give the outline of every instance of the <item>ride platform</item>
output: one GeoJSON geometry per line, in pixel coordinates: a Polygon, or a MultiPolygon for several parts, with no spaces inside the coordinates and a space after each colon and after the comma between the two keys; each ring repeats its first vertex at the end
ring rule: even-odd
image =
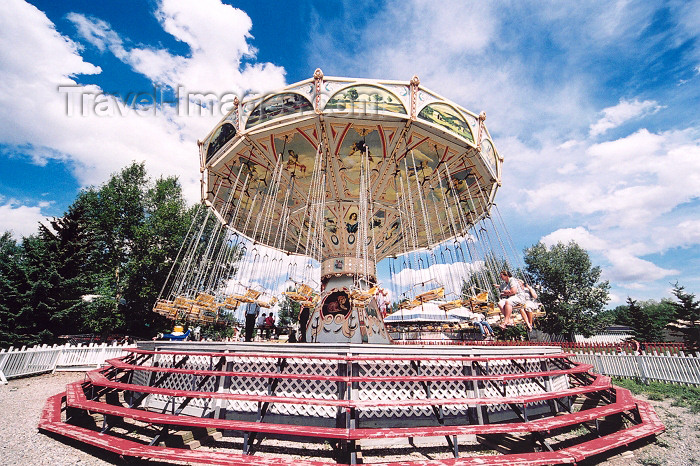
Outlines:
{"type": "Polygon", "coordinates": [[[48,400],[38,428],[128,457],[208,464],[320,465],[334,462],[345,464],[445,465],[462,464],[554,464],[573,463],[605,454],[665,430],[648,403],[633,399],[629,391],[612,385],[608,377],[590,373],[591,365],[579,364],[557,346],[517,347],[435,347],[358,344],[303,344],[151,342],[141,344],[124,358],[109,360],[104,368],[89,372],[84,382],[76,382],[48,400]]]}

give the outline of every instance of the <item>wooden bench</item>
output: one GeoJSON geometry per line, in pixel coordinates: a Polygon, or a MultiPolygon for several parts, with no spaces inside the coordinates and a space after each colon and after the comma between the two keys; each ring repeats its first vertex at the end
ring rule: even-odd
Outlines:
{"type": "Polygon", "coordinates": [[[518,464],[542,464],[578,462],[663,431],[664,426],[647,403],[633,400],[628,390],[615,388],[616,401],[610,405],[562,415],[554,418],[507,424],[422,427],[400,427],[388,429],[372,428],[349,429],[326,427],[297,426],[219,419],[207,419],[173,415],[133,409],[87,400],[82,383],[76,382],[68,386],[65,394],[57,394],[48,399],[43,410],[39,426],[41,430],[51,432],[125,456],[215,464],[289,465],[318,466],[329,463],[292,458],[259,457],[230,453],[162,447],[147,445],[123,438],[106,435],[61,421],[62,406],[82,409],[108,416],[119,416],[157,425],[204,427],[274,434],[281,433],[294,436],[351,440],[386,438],[450,436],[468,434],[486,435],[493,434],[545,432],[594,420],[636,409],[640,420],[638,424],[608,435],[555,451],[493,455],[481,455],[477,457],[434,460],[401,461],[395,464],[409,465],[518,464]]]}
{"type": "Polygon", "coordinates": [[[492,464],[548,464],[554,462],[576,462],[639,438],[647,437],[663,430],[663,426],[650,408],[632,398],[629,391],[612,386],[609,377],[589,373],[590,365],[571,362],[569,353],[517,355],[472,356],[450,355],[304,354],[298,353],[157,351],[133,348],[126,357],[108,360],[106,367],[88,372],[85,381],[68,384],[65,393],[48,399],[39,428],[128,456],[219,464],[322,464],[293,458],[275,458],[205,451],[193,456],[189,450],[159,447],[109,435],[110,426],[121,419],[148,424],[156,434],[152,444],[172,428],[210,428],[243,433],[243,453],[252,453],[256,435],[281,435],[305,439],[329,439],[349,463],[357,461],[358,443],[368,440],[425,437],[445,437],[455,456],[459,454],[457,435],[530,435],[547,447],[546,438],[552,431],[621,416],[628,418],[633,425],[621,431],[555,451],[480,456],[430,461],[420,460],[395,463],[399,465],[492,464]],[[202,400],[212,411],[223,405],[217,401],[231,401],[257,404],[258,420],[202,417],[182,414],[190,400],[202,400]],[[265,416],[269,407],[276,407],[329,408],[336,413],[336,425],[314,425],[312,421],[267,422],[265,416]],[[397,409],[424,412],[433,412],[435,425],[392,425],[392,417],[382,426],[361,426],[361,412],[372,413],[382,409],[397,409]],[[416,383],[403,398],[375,397],[364,399],[349,395],[371,384],[401,384],[416,383]],[[91,413],[103,415],[103,433],[61,421],[62,408],[70,416],[91,413]],[[491,407],[509,410],[521,419],[490,424],[480,414],[491,407]],[[313,386],[326,383],[338,389],[331,399],[302,390],[306,381],[313,386]],[[145,410],[139,405],[150,394],[167,400],[162,411],[145,410]],[[393,371],[402,367],[415,373],[361,373],[360,367],[371,368],[383,363],[393,371]],[[443,408],[454,407],[469,415],[454,418],[451,425],[443,423],[443,408]],[[431,386],[448,382],[459,388],[448,395],[431,391],[431,386]],[[295,390],[277,393],[275,387],[284,380],[299,382],[295,390]],[[325,363],[338,372],[306,372],[307,366],[325,363]],[[567,377],[567,388],[553,389],[544,381],[567,377]],[[133,374],[146,374],[151,383],[143,385],[130,383],[133,374]],[[421,371],[434,367],[449,367],[455,373],[437,374],[421,371]],[[163,386],[171,377],[185,376],[185,385],[163,386]],[[247,370],[233,370],[229,363],[258,364],[247,370]],[[573,410],[571,402],[580,396],[586,400],[579,411],[573,410]],[[201,391],[206,382],[215,380],[218,390],[201,391]],[[530,389],[507,392],[509,387],[517,387],[524,381],[530,389]],[[248,385],[255,379],[265,379],[265,384],[248,385]],[[118,398],[122,391],[127,407],[118,398]],[[240,392],[230,384],[235,380],[240,392]],[[173,412],[164,411],[171,403],[173,412]]]}
{"type": "Polygon", "coordinates": [[[496,424],[378,428],[356,428],[352,429],[332,427],[295,425],[292,431],[289,424],[279,424],[212,418],[204,418],[155,412],[88,400],[83,389],[84,382],[75,382],[67,386],[65,402],[67,406],[107,415],[119,416],[154,424],[217,428],[224,430],[247,431],[284,435],[291,435],[303,437],[330,438],[352,440],[388,438],[429,437],[440,437],[448,435],[477,435],[511,433],[546,432],[576,424],[591,421],[634,409],[636,404],[628,390],[617,388],[615,402],[607,405],[548,418],[544,418],[523,422],[496,424]]]}
{"type": "MultiPolygon", "coordinates": [[[[528,404],[572,396],[576,396],[603,390],[611,388],[610,377],[598,375],[591,384],[562,390],[527,395],[479,398],[466,397],[452,398],[415,398],[396,400],[358,400],[307,398],[261,395],[208,392],[165,388],[150,386],[137,386],[108,379],[101,370],[94,370],[86,374],[91,383],[96,386],[176,397],[221,399],[270,403],[303,404],[321,406],[331,406],[349,408],[410,407],[420,406],[479,405],[514,404],[528,404]]],[[[266,373],[260,375],[266,378],[285,378],[286,374],[266,373]]],[[[319,380],[319,376],[312,376],[299,374],[294,378],[309,380],[319,380]]],[[[331,382],[344,381],[346,380],[332,380],[337,377],[328,376],[324,378],[331,382]]],[[[486,380],[497,379],[504,376],[495,376],[486,380]]]]}

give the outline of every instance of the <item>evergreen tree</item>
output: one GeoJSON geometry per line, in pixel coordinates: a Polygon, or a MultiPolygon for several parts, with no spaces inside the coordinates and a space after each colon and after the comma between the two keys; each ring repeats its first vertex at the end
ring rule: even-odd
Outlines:
{"type": "Polygon", "coordinates": [[[52,330],[58,334],[72,334],[90,331],[90,327],[86,324],[82,310],[84,301],[95,293],[94,289],[99,282],[99,264],[97,260],[97,244],[95,238],[95,230],[91,215],[90,192],[81,192],[63,217],[54,219],[50,222],[52,229],[40,226],[40,236],[48,252],[46,259],[59,276],[53,292],[55,300],[51,312],[52,330]]]}
{"type": "Polygon", "coordinates": [[[672,303],[666,299],[659,302],[652,300],[644,301],[638,304],[637,301],[628,298],[629,309],[628,312],[628,318],[636,340],[642,342],[665,341],[664,329],[669,322],[673,319],[674,311],[672,303]]]}
{"type": "Polygon", "coordinates": [[[55,292],[60,286],[61,278],[57,270],[53,256],[50,243],[47,239],[50,235],[46,227],[40,225],[39,235],[23,238],[22,245],[24,260],[24,272],[27,282],[26,290],[21,300],[22,306],[16,317],[16,327],[23,343],[28,345],[53,342],[58,334],[54,329],[52,317],[58,307],[58,300],[55,292]]]}
{"type": "Polygon", "coordinates": [[[0,236],[0,348],[4,348],[25,343],[18,320],[22,307],[22,302],[26,291],[25,287],[27,282],[24,272],[22,249],[12,237],[11,233],[7,232],[0,236]]]}
{"type": "Polygon", "coordinates": [[[695,294],[685,292],[685,288],[676,282],[672,292],[679,302],[672,304],[675,311],[675,317],[683,321],[687,321],[687,326],[684,330],[684,339],[687,346],[695,350],[700,349],[700,301],[695,299],[695,294]]]}

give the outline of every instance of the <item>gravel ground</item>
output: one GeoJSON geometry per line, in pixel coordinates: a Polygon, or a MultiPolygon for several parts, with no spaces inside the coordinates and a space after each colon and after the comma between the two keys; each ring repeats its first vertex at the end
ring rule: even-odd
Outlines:
{"type": "MultiPolygon", "coordinates": [[[[11,380],[8,385],[0,385],[0,465],[97,465],[130,464],[114,455],[106,454],[95,449],[86,449],[84,445],[62,441],[57,438],[38,433],[37,427],[44,402],[49,396],[61,392],[67,383],[83,379],[84,373],[66,372],[11,380]]],[[[668,430],[655,441],[639,447],[632,451],[626,451],[611,457],[600,463],[586,463],[625,466],[630,464],[678,466],[700,464],[700,415],[690,413],[686,408],[672,406],[671,401],[650,401],[668,430]]],[[[138,462],[149,466],[164,463],[150,462],[138,462]]]]}

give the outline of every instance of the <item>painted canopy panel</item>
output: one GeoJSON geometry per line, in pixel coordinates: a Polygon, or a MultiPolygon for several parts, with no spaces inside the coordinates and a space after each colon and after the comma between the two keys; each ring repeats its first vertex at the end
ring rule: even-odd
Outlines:
{"type": "Polygon", "coordinates": [[[474,138],[469,125],[464,118],[454,107],[443,103],[428,104],[418,113],[418,118],[420,118],[443,127],[471,142],[474,143],[474,138]]]}
{"type": "Polygon", "coordinates": [[[393,112],[403,114],[407,113],[405,108],[398,97],[387,90],[377,86],[365,85],[356,85],[344,89],[333,95],[325,106],[325,110],[341,110],[349,112],[358,112],[369,113],[379,111],[393,112]]]}
{"type": "MultiPolygon", "coordinates": [[[[221,129],[239,119],[228,115],[225,124],[214,129],[203,145],[203,198],[230,227],[259,242],[291,253],[308,254],[311,243],[320,236],[321,257],[348,257],[356,255],[358,247],[365,248],[379,260],[418,248],[425,248],[464,233],[488,212],[499,174],[499,161],[489,140],[483,141],[484,153],[480,154],[474,143],[475,136],[464,115],[472,116],[447,103],[433,102],[412,118],[396,95],[379,86],[362,83],[354,85],[338,82],[322,111],[313,109],[311,101],[297,93],[283,92],[266,99],[258,99],[242,130],[221,129]],[[313,219],[314,198],[323,200],[323,212],[313,219]],[[366,173],[369,189],[361,191],[362,173],[366,173]],[[361,201],[367,198],[368,206],[363,218],[361,201]],[[352,112],[337,112],[341,107],[352,112]]],[[[396,89],[408,89],[407,85],[395,84],[396,89]]],[[[252,105],[242,102],[240,109],[252,105]]]]}

